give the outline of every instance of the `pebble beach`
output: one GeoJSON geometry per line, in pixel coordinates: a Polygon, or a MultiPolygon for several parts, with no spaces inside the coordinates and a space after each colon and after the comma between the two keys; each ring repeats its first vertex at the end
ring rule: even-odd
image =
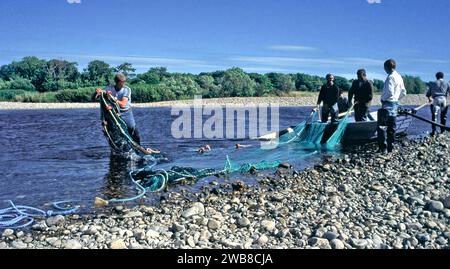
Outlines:
{"type": "MultiPolygon", "coordinates": [[[[317,102],[317,98],[316,94],[311,96],[303,97],[252,97],[240,98],[236,97],[230,98],[224,98],[202,99],[202,104],[206,106],[227,106],[225,105],[236,107],[249,105],[268,104],[277,104],[281,107],[304,106],[314,106],[317,102]]],[[[34,109],[89,109],[94,108],[98,109],[99,106],[97,102],[91,103],[32,103],[10,102],[0,102],[0,110],[11,110],[34,109]]],[[[182,106],[185,105],[193,105],[193,100],[182,100],[180,101],[172,101],[148,103],[133,103],[133,107],[139,108],[152,107],[170,107],[176,105],[182,106]]],[[[421,105],[427,102],[425,95],[414,95],[410,94],[401,101],[401,104],[406,105],[421,105]]],[[[381,105],[380,101],[380,96],[375,96],[372,105],[376,106],[381,105]]]]}
{"type": "Polygon", "coordinates": [[[199,193],[161,191],[161,203],[152,206],[144,204],[130,207],[125,205],[112,206],[84,215],[55,216],[47,219],[39,219],[29,230],[1,230],[0,248],[30,249],[39,248],[88,249],[192,249],[200,248],[229,249],[450,249],[450,167],[448,161],[450,157],[450,134],[412,141],[406,139],[397,142],[395,151],[388,156],[376,153],[376,146],[371,144],[349,150],[346,155],[324,157],[323,161],[303,171],[298,171],[286,164],[269,174],[257,176],[258,184],[249,186],[238,180],[231,181],[219,179],[204,187],[199,193]]]}

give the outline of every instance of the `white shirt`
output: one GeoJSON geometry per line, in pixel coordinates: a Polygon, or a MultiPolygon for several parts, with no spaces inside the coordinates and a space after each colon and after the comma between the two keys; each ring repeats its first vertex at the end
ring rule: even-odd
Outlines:
{"type": "Polygon", "coordinates": [[[397,102],[401,99],[406,96],[406,90],[404,84],[404,82],[400,74],[395,70],[387,77],[387,78],[384,85],[383,92],[381,97],[381,101],[397,102]]]}
{"type": "Polygon", "coordinates": [[[107,86],[105,89],[105,91],[111,91],[113,96],[117,98],[120,101],[122,101],[124,96],[128,98],[128,101],[124,109],[121,108],[121,111],[125,111],[131,108],[131,90],[129,87],[125,86],[118,91],[116,90],[114,86],[107,86]]]}

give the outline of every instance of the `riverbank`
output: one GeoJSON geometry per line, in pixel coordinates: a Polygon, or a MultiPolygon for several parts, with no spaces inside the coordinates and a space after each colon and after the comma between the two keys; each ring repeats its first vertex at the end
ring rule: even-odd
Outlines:
{"type": "Polygon", "coordinates": [[[397,149],[389,156],[375,154],[376,148],[373,144],[353,149],[347,155],[327,158],[315,167],[299,172],[294,169],[280,168],[270,176],[258,176],[259,185],[250,187],[238,182],[215,183],[204,187],[200,193],[161,193],[161,204],[154,206],[143,205],[130,208],[119,206],[87,215],[58,216],[37,222],[30,230],[21,231],[3,230],[0,241],[0,248],[111,248],[115,249],[124,248],[140,249],[145,248],[264,248],[303,249],[307,248],[340,249],[369,249],[374,248],[389,249],[418,248],[439,249],[450,248],[450,169],[448,162],[450,155],[450,135],[441,135],[435,138],[426,138],[420,141],[403,140],[397,144],[397,149]]]}
{"type": "MultiPolygon", "coordinates": [[[[254,104],[256,105],[261,104],[277,103],[280,107],[301,106],[313,106],[317,101],[317,95],[312,96],[302,97],[248,97],[242,98],[238,97],[230,98],[208,99],[202,99],[202,104],[209,106],[220,106],[231,105],[236,107],[254,104]]],[[[35,109],[87,109],[98,108],[98,103],[31,103],[9,102],[0,102],[0,110],[12,110],[35,109]]],[[[141,108],[150,107],[170,107],[176,105],[193,105],[193,100],[181,100],[179,101],[172,101],[148,103],[134,103],[133,107],[141,108]]],[[[427,98],[423,95],[408,95],[402,102],[403,105],[421,105],[427,102],[427,98]]],[[[380,105],[380,96],[375,96],[374,99],[373,105],[380,105]]]]}

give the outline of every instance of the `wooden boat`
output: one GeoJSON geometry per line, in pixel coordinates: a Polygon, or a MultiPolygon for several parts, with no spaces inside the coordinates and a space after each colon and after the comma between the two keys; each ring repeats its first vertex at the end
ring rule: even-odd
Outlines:
{"type": "MultiPolygon", "coordinates": [[[[370,113],[369,117],[370,121],[360,122],[356,122],[354,116],[351,116],[348,118],[349,122],[346,128],[343,138],[343,144],[354,144],[372,141],[376,140],[377,136],[377,112],[375,111],[370,113]]],[[[412,122],[412,117],[407,115],[399,115],[396,119],[396,135],[405,135],[412,122]]],[[[257,139],[263,141],[269,141],[277,138],[287,133],[293,132],[294,126],[286,129],[279,132],[273,132],[262,136],[257,139]]],[[[337,127],[337,123],[329,123],[324,132],[324,136],[322,141],[326,141],[331,135],[337,127]]]]}

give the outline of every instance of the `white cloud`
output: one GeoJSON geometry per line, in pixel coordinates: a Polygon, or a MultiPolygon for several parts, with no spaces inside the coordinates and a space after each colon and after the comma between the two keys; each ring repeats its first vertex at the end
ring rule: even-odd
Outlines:
{"type": "Polygon", "coordinates": [[[427,59],[412,59],[409,61],[414,62],[429,64],[450,64],[450,61],[446,60],[427,59]]]}
{"type": "Polygon", "coordinates": [[[244,71],[248,72],[252,72],[261,73],[259,72],[266,73],[274,72],[287,73],[296,73],[300,71],[295,71],[293,70],[280,68],[272,67],[241,67],[244,71]]]}
{"type": "Polygon", "coordinates": [[[317,48],[305,46],[293,45],[271,45],[273,46],[269,46],[268,49],[282,51],[314,51],[318,50],[317,48]]]}
{"type": "Polygon", "coordinates": [[[177,58],[154,57],[142,56],[119,56],[101,55],[79,54],[66,54],[64,55],[58,55],[61,57],[65,57],[73,59],[97,60],[101,60],[109,62],[130,62],[134,64],[161,65],[173,65],[180,66],[187,65],[191,66],[200,65],[204,65],[205,62],[197,60],[177,58]]]}
{"type": "Polygon", "coordinates": [[[68,2],[66,3],[73,4],[81,4],[81,0],[65,0],[68,2]]]}
{"type": "MultiPolygon", "coordinates": [[[[366,70],[368,79],[372,80],[376,79],[384,81],[385,80],[387,75],[386,73],[375,72],[369,71],[371,70],[366,70]]],[[[347,79],[356,79],[357,77],[356,72],[354,73],[335,73],[336,77],[337,76],[345,77],[347,79]]]]}
{"type": "Polygon", "coordinates": [[[277,57],[255,56],[234,56],[229,59],[230,61],[243,62],[258,64],[269,66],[297,67],[331,67],[353,66],[357,68],[368,66],[383,66],[383,61],[374,59],[366,58],[308,58],[286,57],[277,57]]]}

